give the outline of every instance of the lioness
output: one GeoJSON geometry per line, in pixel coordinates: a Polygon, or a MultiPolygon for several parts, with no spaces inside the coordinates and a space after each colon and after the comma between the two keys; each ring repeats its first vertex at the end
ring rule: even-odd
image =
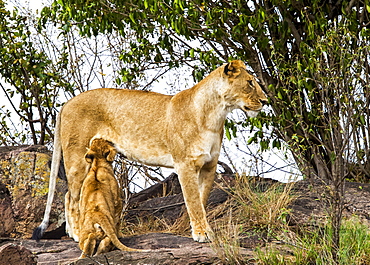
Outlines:
{"type": "Polygon", "coordinates": [[[255,117],[268,100],[253,76],[247,72],[243,61],[236,60],[219,67],[192,88],[180,92],[173,96],[144,91],[105,88],[87,91],[73,98],[64,105],[58,117],[55,132],[54,146],[48,199],[43,222],[34,232],[34,239],[40,238],[48,225],[56,178],[62,151],[68,182],[69,193],[66,202],[66,231],[78,242],[78,203],[82,183],[90,166],[84,159],[85,150],[91,139],[100,138],[113,142],[116,149],[128,158],[148,165],[174,167],[178,174],[192,229],[192,236],[195,241],[204,242],[210,240],[212,231],[206,219],[205,207],[213,183],[223,135],[224,122],[228,113],[237,108],[243,110],[249,117],[255,117]]]}
{"type": "Polygon", "coordinates": [[[112,144],[102,139],[94,139],[91,144],[85,156],[86,161],[91,165],[90,171],[83,182],[80,195],[79,208],[80,212],[79,221],[80,232],[79,237],[80,241],[79,246],[82,251],[80,258],[88,256],[92,256],[95,249],[96,241],[100,240],[96,255],[107,252],[112,248],[111,242],[118,248],[123,251],[140,251],[128,247],[122,244],[119,240],[117,236],[123,237],[120,228],[120,217],[123,205],[122,200],[121,191],[115,178],[112,166],[112,163],[116,154],[116,150],[112,144]]]}

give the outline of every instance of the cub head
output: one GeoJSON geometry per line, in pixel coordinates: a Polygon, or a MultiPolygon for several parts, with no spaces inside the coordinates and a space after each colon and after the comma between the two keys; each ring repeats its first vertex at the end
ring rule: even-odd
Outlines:
{"type": "Polygon", "coordinates": [[[88,150],[85,155],[85,159],[88,163],[92,163],[94,159],[104,159],[108,161],[109,162],[113,162],[116,154],[117,152],[112,143],[103,139],[93,139],[88,150]]]}
{"type": "Polygon", "coordinates": [[[249,117],[253,117],[257,116],[258,112],[261,111],[263,106],[268,103],[267,98],[262,89],[256,80],[251,74],[247,72],[245,64],[239,60],[235,60],[229,63],[228,63],[223,66],[223,75],[228,79],[229,87],[224,96],[226,100],[232,107],[242,109],[249,117]]]}

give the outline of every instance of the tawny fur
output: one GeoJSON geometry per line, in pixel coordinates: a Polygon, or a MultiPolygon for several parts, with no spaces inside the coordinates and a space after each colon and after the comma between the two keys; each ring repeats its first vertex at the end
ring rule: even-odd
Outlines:
{"type": "Polygon", "coordinates": [[[122,237],[120,229],[120,216],[122,212],[122,200],[121,191],[113,172],[112,163],[116,154],[116,151],[112,144],[102,139],[94,139],[90,147],[85,156],[86,161],[92,165],[82,185],[79,206],[80,211],[79,222],[80,231],[79,238],[80,239],[79,246],[82,251],[81,258],[93,255],[97,241],[100,241],[96,255],[110,251],[113,246],[111,242],[118,248],[123,251],[140,251],[123,245],[119,240],[117,236],[122,237]]]}
{"type": "Polygon", "coordinates": [[[66,197],[66,211],[67,231],[77,242],[79,233],[78,204],[82,183],[90,167],[84,160],[84,154],[91,139],[102,138],[114,143],[117,150],[128,158],[149,165],[173,167],[178,173],[192,229],[193,239],[200,242],[209,241],[212,231],[206,219],[205,207],[213,183],[223,135],[224,122],[228,113],[235,109],[241,109],[249,116],[255,117],[262,108],[267,99],[254,77],[247,72],[243,62],[236,60],[219,67],[195,86],[172,96],[149,92],[118,89],[98,89],[85,92],[73,98],[65,104],[59,115],[55,136],[55,149],[57,153],[53,155],[52,172],[47,205],[43,222],[38,229],[42,233],[47,227],[54,188],[52,180],[56,177],[56,169],[59,165],[60,153],[63,152],[64,161],[69,187],[69,192],[66,197]]]}

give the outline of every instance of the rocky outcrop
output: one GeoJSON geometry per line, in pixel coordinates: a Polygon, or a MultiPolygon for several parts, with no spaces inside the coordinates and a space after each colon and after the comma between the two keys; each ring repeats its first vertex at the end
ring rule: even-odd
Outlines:
{"type": "Polygon", "coordinates": [[[12,204],[11,196],[9,191],[4,183],[0,183],[0,236],[10,236],[14,230],[16,225],[14,215],[12,204]]]}
{"type": "MultiPolygon", "coordinates": [[[[296,183],[293,191],[295,196],[297,197],[290,206],[291,212],[289,220],[289,224],[293,226],[301,227],[313,224],[315,225],[326,222],[327,211],[329,208],[321,198],[325,194],[324,185],[317,181],[302,180],[296,183]]],[[[343,218],[348,218],[353,215],[356,215],[370,226],[370,183],[346,182],[345,185],[345,207],[343,213],[343,218]]]]}
{"type": "Polygon", "coordinates": [[[12,264],[21,265],[36,265],[37,263],[37,257],[27,248],[21,245],[10,243],[0,246],[0,265],[8,265],[12,264]]]}
{"type": "MultiPolygon", "coordinates": [[[[148,252],[125,252],[117,250],[94,257],[77,260],[81,253],[76,242],[69,240],[41,240],[38,242],[31,240],[18,240],[6,245],[12,245],[18,248],[20,245],[36,255],[37,264],[42,265],[71,264],[81,265],[96,264],[156,264],[182,265],[211,264],[222,264],[216,253],[210,245],[206,243],[199,243],[194,241],[190,238],[164,233],[152,233],[150,234],[127,237],[121,240],[126,246],[148,250],[148,252]]],[[[240,251],[246,257],[253,257],[253,251],[246,249],[240,251]]],[[[23,264],[21,263],[7,263],[10,264],[23,264]]]]}
{"type": "MultiPolygon", "coordinates": [[[[0,236],[9,236],[17,238],[29,238],[32,234],[33,229],[39,225],[42,219],[45,207],[48,188],[48,183],[50,167],[51,152],[44,146],[20,146],[18,147],[0,147],[0,214],[3,228],[0,228],[0,236]]],[[[58,179],[57,184],[57,191],[54,198],[53,211],[51,217],[51,224],[49,229],[54,229],[64,221],[64,197],[67,187],[65,180],[58,179]]]]}

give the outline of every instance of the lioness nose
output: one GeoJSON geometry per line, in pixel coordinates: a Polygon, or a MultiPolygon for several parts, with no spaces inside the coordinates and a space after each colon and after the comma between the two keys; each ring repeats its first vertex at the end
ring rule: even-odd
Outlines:
{"type": "Polygon", "coordinates": [[[260,99],[261,104],[264,105],[268,104],[268,100],[266,99],[260,99]]]}

